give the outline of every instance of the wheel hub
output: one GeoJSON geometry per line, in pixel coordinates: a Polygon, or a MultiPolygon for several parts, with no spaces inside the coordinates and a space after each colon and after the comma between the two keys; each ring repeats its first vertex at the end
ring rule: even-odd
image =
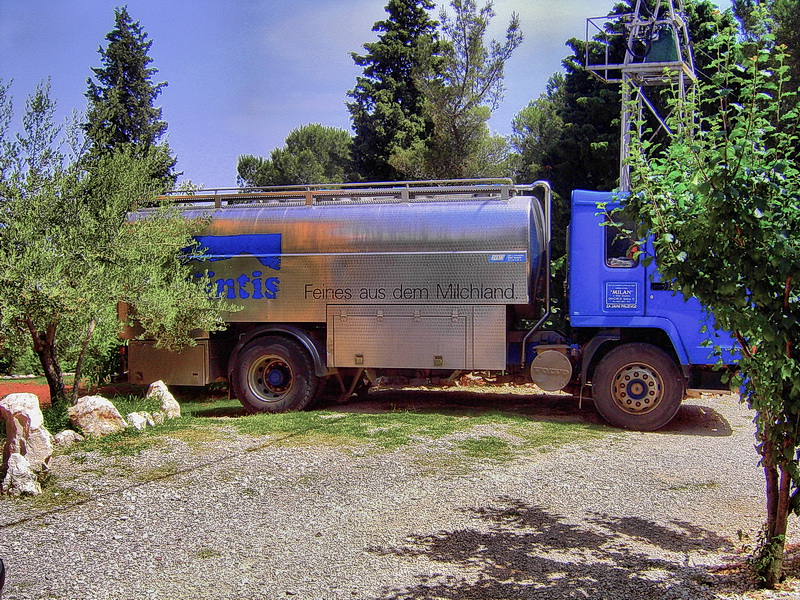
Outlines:
{"type": "Polygon", "coordinates": [[[290,366],[282,358],[273,356],[266,356],[252,364],[248,374],[250,389],[265,402],[274,402],[280,400],[292,387],[293,374],[290,366]]]}
{"type": "Polygon", "coordinates": [[[640,415],[654,410],[659,404],[663,397],[663,382],[659,374],[647,365],[635,363],[626,365],[618,370],[612,380],[612,397],[617,406],[628,413],[640,415]]]}

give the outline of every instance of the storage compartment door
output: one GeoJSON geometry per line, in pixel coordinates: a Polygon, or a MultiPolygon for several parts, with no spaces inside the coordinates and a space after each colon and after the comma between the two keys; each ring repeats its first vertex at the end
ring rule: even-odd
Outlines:
{"type": "Polygon", "coordinates": [[[329,366],[336,367],[398,368],[417,369],[466,369],[472,361],[471,348],[468,342],[471,336],[471,307],[453,306],[384,305],[380,306],[328,306],[328,348],[329,366]]]}
{"type": "Polygon", "coordinates": [[[137,384],[149,384],[155,381],[161,380],[170,385],[202,386],[208,384],[209,340],[198,340],[195,346],[185,348],[179,353],[155,348],[154,342],[148,341],[130,340],[129,345],[129,382],[137,384]]]}

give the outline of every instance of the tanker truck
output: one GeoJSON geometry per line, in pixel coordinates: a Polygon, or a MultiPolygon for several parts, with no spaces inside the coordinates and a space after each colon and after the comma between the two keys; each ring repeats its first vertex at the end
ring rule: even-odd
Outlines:
{"type": "Polygon", "coordinates": [[[334,388],[342,401],[364,391],[381,376],[409,376],[447,384],[470,372],[488,373],[499,381],[533,384],[546,391],[565,390],[592,397],[599,413],[613,426],[654,431],[672,420],[689,389],[722,389],[711,346],[734,346],[727,334],[714,331],[712,320],[696,300],[685,301],[660,280],[655,266],[639,260],[630,240],[615,227],[606,225],[598,203],[615,202],[611,192],[574,191],[568,238],[566,327],[553,329],[550,285],[551,189],[546,182],[515,186],[510,180],[461,180],[212,190],[174,196],[187,217],[206,217],[208,225],[196,237],[206,254],[196,262],[196,275],[212,293],[242,307],[229,315],[225,332],[196,332],[196,344],[178,353],[169,352],[130,331],[128,354],[129,380],[143,385],[160,379],[168,384],[201,386],[223,378],[248,412],[306,409],[324,388],[334,388]]]}

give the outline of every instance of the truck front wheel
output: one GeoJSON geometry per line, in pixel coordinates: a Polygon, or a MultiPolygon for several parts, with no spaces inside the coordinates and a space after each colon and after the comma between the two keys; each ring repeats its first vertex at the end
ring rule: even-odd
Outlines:
{"type": "Polygon", "coordinates": [[[592,383],[594,402],[599,413],[612,425],[623,428],[642,431],[654,431],[666,425],[677,413],[685,393],[685,384],[677,366],[668,354],[654,346],[642,343],[628,343],[615,348],[604,357],[596,368],[592,383]]]}
{"type": "Polygon", "coordinates": [[[315,374],[311,357],[303,347],[293,340],[277,337],[265,337],[254,341],[244,348],[235,364],[233,376],[233,388],[239,401],[248,412],[283,412],[293,410],[302,410],[312,402],[319,386],[319,379],[315,374]]]}

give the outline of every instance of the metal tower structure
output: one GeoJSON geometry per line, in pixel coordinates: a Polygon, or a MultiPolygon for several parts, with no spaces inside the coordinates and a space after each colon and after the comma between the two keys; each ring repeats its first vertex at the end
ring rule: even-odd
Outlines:
{"type": "Polygon", "coordinates": [[[633,13],[588,18],[586,26],[585,68],[605,83],[622,83],[622,100],[620,154],[620,190],[627,191],[630,186],[629,169],[626,162],[629,152],[631,125],[633,121],[641,121],[646,108],[658,124],[657,131],[661,129],[670,132],[665,120],[647,94],[647,88],[674,86],[681,97],[696,80],[696,76],[687,21],[682,0],[636,0],[633,13]]]}

